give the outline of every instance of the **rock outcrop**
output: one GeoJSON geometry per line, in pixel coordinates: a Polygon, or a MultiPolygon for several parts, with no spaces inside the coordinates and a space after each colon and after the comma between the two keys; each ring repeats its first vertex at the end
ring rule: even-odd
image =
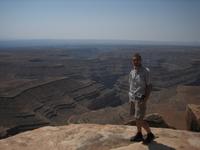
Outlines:
{"type": "MultiPolygon", "coordinates": [[[[146,120],[151,127],[168,128],[172,128],[174,127],[170,127],[165,121],[162,116],[156,113],[152,113],[154,114],[149,114],[145,116],[144,120],[146,120]]],[[[132,120],[128,122],[127,121],[126,125],[136,125],[136,121],[134,120],[132,120]]]]}
{"type": "MultiPolygon", "coordinates": [[[[134,117],[129,115],[129,104],[127,103],[124,104],[117,107],[109,107],[102,109],[97,110],[88,112],[78,115],[73,115],[68,119],[68,123],[83,123],[102,124],[109,124],[122,125],[120,124],[129,125],[136,125],[136,123],[134,117]]],[[[173,128],[174,130],[174,127],[170,126],[164,119],[160,114],[156,113],[149,113],[151,114],[147,114],[144,119],[148,122],[151,127],[168,128],[173,128]]]]}
{"type": "Polygon", "coordinates": [[[196,150],[200,149],[200,142],[199,144],[200,137],[200,133],[196,133],[188,131],[178,130],[159,128],[152,128],[152,130],[155,134],[156,138],[151,144],[147,145],[143,145],[142,142],[137,143],[133,143],[129,141],[131,136],[136,133],[136,126],[114,125],[108,125],[86,124],[69,124],[71,125],[53,127],[49,126],[43,127],[29,131],[24,132],[17,135],[0,140],[0,149],[5,150],[15,149],[16,150],[33,150],[37,149],[44,150],[102,150],[110,150],[108,149],[117,150],[172,150],[196,150]]]}
{"type": "Polygon", "coordinates": [[[187,104],[186,115],[187,129],[192,131],[196,131],[200,132],[200,105],[189,104],[188,106],[187,104]]]}

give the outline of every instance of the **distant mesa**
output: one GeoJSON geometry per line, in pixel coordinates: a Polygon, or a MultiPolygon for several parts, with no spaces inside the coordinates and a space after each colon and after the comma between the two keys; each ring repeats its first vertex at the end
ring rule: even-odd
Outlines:
{"type": "Polygon", "coordinates": [[[44,60],[39,58],[32,58],[34,59],[29,59],[30,62],[44,62],[44,60]]]}

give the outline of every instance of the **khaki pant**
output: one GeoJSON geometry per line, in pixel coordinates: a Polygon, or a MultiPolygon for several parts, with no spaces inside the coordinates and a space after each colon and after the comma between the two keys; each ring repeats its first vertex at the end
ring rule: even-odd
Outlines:
{"type": "Polygon", "coordinates": [[[138,100],[134,100],[136,101],[131,101],[130,104],[130,115],[133,116],[134,114],[135,119],[143,119],[145,117],[146,111],[146,102],[138,100]]]}

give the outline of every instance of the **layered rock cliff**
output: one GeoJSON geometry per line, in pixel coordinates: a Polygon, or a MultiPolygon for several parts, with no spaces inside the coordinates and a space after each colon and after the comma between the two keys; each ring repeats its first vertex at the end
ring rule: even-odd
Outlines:
{"type": "Polygon", "coordinates": [[[108,125],[86,124],[69,124],[71,125],[53,127],[51,126],[42,127],[31,131],[27,131],[11,137],[4,139],[0,140],[0,149],[5,150],[9,150],[13,149],[18,150],[33,150],[37,149],[44,150],[102,150],[133,150],[176,150],[200,150],[200,145],[199,141],[200,139],[200,133],[196,133],[187,131],[179,130],[168,129],[158,128],[152,128],[152,130],[155,134],[156,138],[153,142],[148,145],[143,145],[142,142],[137,143],[133,143],[129,141],[130,137],[134,135],[137,131],[135,126],[115,125],[108,125]]]}
{"type": "Polygon", "coordinates": [[[24,131],[40,127],[46,125],[59,125],[66,124],[68,118],[72,115],[76,115],[96,109],[103,108],[107,106],[115,106],[121,104],[120,99],[116,96],[115,91],[110,89],[106,89],[103,85],[91,80],[76,80],[68,78],[61,79],[50,82],[27,89],[20,93],[14,96],[10,97],[0,97],[0,138],[3,138],[24,131]]]}

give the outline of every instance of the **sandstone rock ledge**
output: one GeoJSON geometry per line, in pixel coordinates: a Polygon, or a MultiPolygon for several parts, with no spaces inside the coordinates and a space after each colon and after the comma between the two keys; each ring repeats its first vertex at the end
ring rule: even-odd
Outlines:
{"type": "Polygon", "coordinates": [[[108,125],[86,124],[69,124],[71,125],[53,127],[51,126],[42,127],[31,131],[27,131],[5,139],[0,140],[0,150],[37,150],[35,149],[43,150],[110,150],[108,149],[117,150],[164,150],[195,150],[200,149],[200,133],[196,133],[188,131],[177,130],[160,128],[152,128],[152,130],[156,135],[157,137],[154,142],[148,145],[143,145],[141,142],[137,143],[133,143],[128,140],[136,131],[136,126],[116,125],[108,125]]]}
{"type": "Polygon", "coordinates": [[[187,128],[188,130],[200,132],[200,105],[188,104],[186,110],[186,116],[187,128]]]}

